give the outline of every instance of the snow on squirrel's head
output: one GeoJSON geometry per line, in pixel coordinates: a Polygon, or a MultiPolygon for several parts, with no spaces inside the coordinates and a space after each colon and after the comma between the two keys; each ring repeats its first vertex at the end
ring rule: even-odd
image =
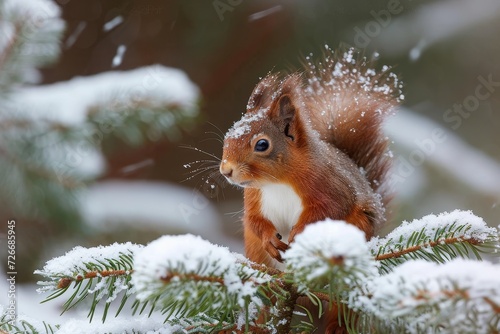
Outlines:
{"type": "Polygon", "coordinates": [[[291,166],[290,162],[297,159],[296,155],[301,153],[301,148],[307,144],[306,128],[298,110],[303,107],[302,96],[302,81],[299,74],[292,74],[287,76],[282,80],[275,74],[270,74],[258,83],[251,95],[247,105],[247,110],[240,120],[234,123],[225,136],[220,171],[230,183],[243,187],[249,187],[258,188],[266,184],[286,182],[286,172],[291,166]]]}

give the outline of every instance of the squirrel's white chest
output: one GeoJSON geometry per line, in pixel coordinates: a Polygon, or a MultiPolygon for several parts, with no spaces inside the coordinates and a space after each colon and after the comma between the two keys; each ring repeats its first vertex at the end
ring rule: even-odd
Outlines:
{"type": "Polygon", "coordinates": [[[283,242],[287,242],[291,229],[297,222],[303,210],[303,206],[301,198],[297,194],[291,186],[284,184],[270,184],[261,188],[261,212],[263,216],[271,221],[281,235],[283,242]]]}

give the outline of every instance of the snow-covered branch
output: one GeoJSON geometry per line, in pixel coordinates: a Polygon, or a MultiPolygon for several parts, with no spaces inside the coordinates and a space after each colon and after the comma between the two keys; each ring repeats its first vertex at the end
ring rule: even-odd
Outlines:
{"type": "Polygon", "coordinates": [[[1,139],[0,144],[0,176],[11,184],[6,189],[17,192],[15,196],[4,196],[12,208],[18,208],[27,215],[36,210],[38,218],[51,215],[43,212],[45,207],[56,207],[73,213],[73,217],[66,215],[67,219],[74,218],[76,204],[64,202],[32,208],[25,203],[44,203],[31,188],[42,187],[44,199],[69,199],[76,190],[104,173],[105,165],[101,149],[104,140],[112,136],[135,146],[162,138],[176,140],[191,125],[198,115],[199,90],[184,73],[178,70],[157,65],[122,72],[114,71],[43,86],[19,88],[11,92],[8,99],[0,101],[3,107],[0,114],[1,139]],[[30,178],[29,184],[23,181],[30,178]]]}
{"type": "Polygon", "coordinates": [[[287,271],[293,273],[293,279],[307,295],[316,292],[329,294],[330,301],[340,303],[346,292],[354,286],[359,285],[369,277],[377,273],[376,264],[367,246],[364,233],[354,226],[341,221],[335,221],[328,219],[324,221],[309,225],[302,233],[297,236],[295,241],[284,255],[287,266],[287,271]]]}
{"type": "MultiPolygon", "coordinates": [[[[124,299],[134,291],[130,282],[133,269],[133,255],[140,250],[142,246],[130,243],[120,244],[115,244],[108,246],[104,246],[90,248],[76,247],[64,255],[48,261],[42,270],[36,270],[35,274],[41,275],[49,280],[37,282],[42,286],[37,292],[53,292],[47,297],[46,301],[59,297],[67,291],[73,283],[73,294],[64,305],[64,312],[82,301],[89,295],[94,295],[90,314],[92,317],[99,302],[104,299],[107,305],[114,301],[121,292],[125,291],[124,299]]],[[[105,311],[103,319],[107,318],[105,311]]]]}
{"type": "Polygon", "coordinates": [[[460,259],[456,259],[445,264],[440,265],[421,260],[409,261],[398,267],[391,273],[376,278],[368,284],[368,297],[360,297],[357,304],[364,312],[372,314],[382,322],[387,324],[387,319],[398,319],[404,323],[405,331],[411,333],[422,333],[431,328],[440,333],[486,333],[497,332],[500,328],[500,267],[491,263],[460,259]]]}
{"type": "Polygon", "coordinates": [[[497,229],[488,227],[482,218],[476,216],[470,211],[456,210],[450,213],[445,212],[439,215],[430,215],[408,222],[404,222],[384,238],[374,238],[369,242],[369,246],[376,259],[381,261],[381,270],[388,273],[394,267],[410,259],[422,259],[442,263],[457,257],[468,257],[473,254],[477,259],[481,259],[479,252],[497,253],[499,236],[497,229]]]}
{"type": "MultiPolygon", "coordinates": [[[[42,270],[35,272],[47,278],[40,291],[52,291],[49,300],[58,297],[72,287],[73,291],[65,305],[65,310],[82,301],[89,295],[93,295],[90,316],[94,313],[97,303],[106,296],[104,318],[108,308],[120,291],[123,295],[119,311],[123,308],[125,299],[133,295],[136,299],[131,307],[133,312],[142,314],[148,305],[149,316],[157,311],[169,326],[155,329],[176,332],[222,331],[283,332],[315,328],[311,323],[303,322],[292,326],[293,312],[299,296],[307,296],[322,309],[322,302],[334,303],[342,310],[343,322],[349,329],[378,333],[405,331],[417,333],[428,328],[436,328],[434,332],[451,333],[458,328],[465,333],[485,332],[489,329],[500,330],[500,266],[456,257],[480,251],[496,252],[498,245],[498,230],[486,226],[483,220],[469,212],[455,211],[436,216],[430,215],[410,223],[406,222],[387,237],[367,243],[364,234],[354,226],[341,221],[326,220],[309,225],[296,239],[284,256],[288,268],[284,272],[251,262],[241,256],[193,235],[164,236],[143,247],[129,243],[86,249],[78,247],[61,257],[50,260],[42,270]],[[419,254],[429,247],[434,255],[419,254]]],[[[66,324],[61,329],[74,327],[66,324]]]]}
{"type": "Polygon", "coordinates": [[[31,1],[21,0],[5,0],[0,2],[0,58],[0,92],[4,93],[19,84],[28,82],[33,83],[39,81],[39,74],[36,68],[40,66],[55,60],[60,53],[59,41],[64,29],[65,23],[60,17],[60,8],[52,0],[35,0],[31,1]]]}
{"type": "Polygon", "coordinates": [[[132,282],[137,292],[137,298],[143,302],[150,301],[167,313],[167,318],[174,314],[176,318],[189,318],[202,313],[211,316],[226,314],[233,314],[235,320],[239,312],[245,312],[251,320],[257,314],[247,314],[253,309],[262,307],[263,305],[258,293],[261,285],[270,281],[271,277],[251,268],[243,262],[238,261],[238,257],[231,253],[225,248],[211,244],[197,236],[189,235],[182,236],[165,236],[151,243],[138,253],[135,259],[135,271],[132,277],[132,282]]]}

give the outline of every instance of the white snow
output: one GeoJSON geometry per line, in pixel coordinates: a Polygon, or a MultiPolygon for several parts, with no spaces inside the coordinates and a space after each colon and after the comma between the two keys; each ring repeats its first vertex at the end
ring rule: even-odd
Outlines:
{"type": "Polygon", "coordinates": [[[122,62],[124,54],[125,54],[126,50],[126,46],[124,45],[119,45],[117,49],[117,51],[112,61],[112,68],[114,68],[120,66],[122,62]]]}
{"type": "Polygon", "coordinates": [[[423,52],[427,46],[427,44],[425,41],[425,39],[421,39],[416,46],[413,47],[409,52],[409,56],[410,60],[414,62],[418,60],[423,52]]]}
{"type": "Polygon", "coordinates": [[[79,275],[83,275],[89,270],[86,265],[88,263],[97,263],[106,259],[119,259],[121,254],[129,255],[133,256],[136,252],[140,250],[143,246],[128,242],[121,244],[117,243],[107,246],[100,246],[89,248],[78,246],[69,251],[64,255],[49,260],[41,270],[35,270],[35,274],[44,276],[51,279],[54,278],[54,282],[39,282],[43,287],[37,291],[41,292],[49,291],[54,289],[59,279],[56,277],[75,277],[79,275]]]}
{"type": "Polygon", "coordinates": [[[65,82],[60,82],[47,85],[22,88],[15,90],[12,94],[10,108],[33,119],[44,119],[68,125],[78,125],[87,119],[87,114],[92,108],[133,109],[139,104],[146,102],[154,107],[164,108],[170,105],[178,105],[191,111],[197,110],[193,107],[199,96],[199,90],[189,79],[185,73],[180,70],[159,65],[154,65],[127,71],[111,71],[85,77],[77,77],[65,82]]]}
{"type": "Polygon", "coordinates": [[[86,27],[88,22],[82,21],[78,23],[78,24],[71,34],[66,40],[65,45],[66,48],[70,48],[76,41],[80,35],[86,27]]]}
{"type": "Polygon", "coordinates": [[[476,216],[470,211],[455,210],[449,213],[445,212],[438,215],[430,214],[420,219],[416,219],[410,222],[405,221],[385,237],[381,239],[376,237],[371,239],[368,244],[373,254],[377,254],[379,249],[383,245],[387,245],[385,252],[398,251],[401,247],[406,248],[405,246],[413,233],[418,232],[422,233],[428,241],[434,241],[436,233],[436,231],[449,227],[453,224],[457,227],[461,225],[467,226],[452,236],[463,240],[474,239],[480,242],[491,240],[492,235],[498,235],[498,231],[492,227],[488,227],[482,218],[476,216]]]}
{"type": "Polygon", "coordinates": [[[304,231],[296,236],[294,243],[291,244],[290,248],[283,256],[290,272],[305,272],[307,281],[312,281],[322,276],[332,269],[332,260],[338,259],[341,266],[347,271],[353,268],[363,268],[367,274],[375,271],[375,265],[371,257],[365,238],[365,234],[355,226],[342,221],[335,221],[327,218],[326,220],[307,225],[304,231]]]}
{"type": "Polygon", "coordinates": [[[113,18],[113,19],[109,21],[104,24],[103,29],[106,33],[107,32],[111,30],[120,24],[124,21],[123,17],[120,15],[113,18]]]}
{"type": "Polygon", "coordinates": [[[87,179],[99,176],[106,170],[106,162],[99,148],[92,145],[89,141],[83,140],[75,144],[74,142],[69,143],[61,141],[60,137],[49,131],[45,134],[38,136],[35,145],[43,154],[45,160],[50,163],[55,175],[60,180],[75,174],[78,178],[82,177],[87,179]]]}
{"type": "MultiPolygon", "coordinates": [[[[402,147],[408,152],[421,151],[425,156],[425,162],[435,166],[444,171],[451,177],[477,191],[496,198],[500,197],[500,163],[484,153],[468,144],[454,133],[437,123],[406,108],[401,108],[394,117],[391,117],[385,125],[384,129],[397,145],[402,147]],[[442,140],[436,141],[433,134],[440,130],[442,140]],[[422,149],[425,142],[426,152],[422,149]]],[[[396,184],[396,189],[400,195],[405,195],[410,191],[417,191],[411,185],[412,179],[418,176],[422,169],[418,166],[411,166],[415,168],[409,176],[397,174],[405,181],[396,184]]],[[[415,187],[421,186],[424,182],[415,182],[415,187]]],[[[401,156],[409,162],[409,156],[401,156]]],[[[393,172],[397,172],[397,167],[393,172]]]]}
{"type": "Polygon", "coordinates": [[[393,17],[389,25],[382,29],[380,35],[373,39],[374,48],[382,51],[387,55],[395,56],[409,52],[421,39],[425,39],[427,48],[428,47],[444,40],[452,38],[465,31],[469,31],[475,26],[480,24],[484,25],[487,21],[496,22],[500,16],[500,2],[496,0],[478,0],[474,1],[464,0],[447,0],[426,3],[413,10],[409,10],[397,17],[393,17]]]}
{"type": "Polygon", "coordinates": [[[347,117],[349,113],[345,111],[352,108],[345,100],[359,103],[359,99],[372,99],[377,98],[377,94],[371,95],[367,94],[366,96],[356,90],[361,90],[365,92],[370,92],[381,93],[379,95],[394,96],[399,103],[404,96],[401,92],[402,84],[395,73],[389,72],[391,68],[385,64],[377,76],[374,69],[368,68],[363,72],[359,70],[370,66],[366,58],[361,56],[351,47],[339,57],[333,56],[335,52],[325,45],[328,56],[321,62],[316,64],[308,60],[307,65],[307,72],[308,86],[305,87],[305,92],[309,93],[309,99],[315,103],[329,105],[333,104],[336,107],[326,113],[331,117],[336,118],[342,116],[335,113],[339,111],[347,117]],[[346,92],[352,92],[354,87],[355,96],[350,95],[345,99],[346,92]],[[325,77],[329,79],[325,81],[325,77]]]}
{"type": "Polygon", "coordinates": [[[138,227],[138,222],[142,226],[166,233],[174,231],[190,232],[199,234],[214,241],[222,241],[218,226],[221,218],[213,206],[200,192],[175,185],[161,182],[108,180],[91,185],[82,192],[80,199],[81,211],[86,223],[99,231],[110,231],[128,226],[138,227]]]}
{"type": "Polygon", "coordinates": [[[36,23],[39,26],[43,26],[49,24],[55,24],[58,20],[55,22],[50,22],[55,18],[59,17],[61,13],[60,7],[53,1],[49,0],[5,0],[1,2],[3,19],[7,20],[11,18],[18,18],[21,20],[29,20],[32,25],[36,23]],[[32,21],[36,18],[36,22],[32,21]]]}
{"type": "Polygon", "coordinates": [[[57,38],[46,38],[50,35],[57,36],[63,33],[65,23],[60,17],[61,12],[60,8],[54,1],[48,0],[5,0],[0,2],[0,10],[1,14],[0,25],[0,53],[11,57],[13,54],[5,53],[6,49],[12,46],[16,47],[15,54],[15,59],[8,58],[3,60],[10,61],[9,70],[4,69],[0,76],[0,84],[13,85],[10,80],[11,76],[19,76],[18,80],[23,83],[27,82],[34,83],[39,82],[41,77],[37,67],[38,66],[54,58],[59,54],[60,48],[57,38]],[[22,44],[18,38],[20,32],[22,35],[22,44]]]}
{"type": "Polygon", "coordinates": [[[255,112],[247,112],[239,121],[235,122],[225,135],[224,139],[237,139],[251,132],[253,123],[263,119],[268,115],[269,108],[263,108],[255,112]]]}
{"type": "Polygon", "coordinates": [[[248,18],[248,19],[250,22],[258,20],[278,12],[282,10],[283,6],[281,5],[278,5],[274,6],[265,10],[251,14],[248,18]]]}
{"type": "MultiPolygon", "coordinates": [[[[242,307],[245,302],[243,297],[248,296],[252,297],[256,293],[256,288],[250,280],[243,282],[238,273],[241,268],[241,264],[237,262],[237,258],[226,248],[212,244],[198,236],[189,234],[178,236],[164,236],[152,242],[136,255],[134,261],[135,271],[132,276],[132,282],[137,292],[137,299],[145,301],[160,288],[164,286],[163,278],[169,277],[173,282],[183,275],[192,274],[202,277],[220,277],[229,294],[238,295],[238,302],[242,307]]],[[[197,297],[198,292],[193,291],[193,297],[197,297]]],[[[215,285],[222,284],[214,282],[215,285]]]]}
{"type": "Polygon", "coordinates": [[[414,261],[409,261],[394,269],[392,273],[376,278],[369,285],[368,297],[363,297],[358,300],[363,309],[372,313],[382,319],[390,319],[394,317],[404,317],[408,323],[408,329],[410,333],[421,333],[423,329],[438,325],[444,325],[438,333],[451,333],[470,332],[471,325],[468,321],[473,321],[476,333],[488,333],[488,322],[493,319],[496,313],[492,304],[500,305],[500,266],[485,262],[474,261],[461,259],[456,259],[445,264],[440,265],[422,260],[414,261]],[[473,310],[477,311],[476,318],[472,317],[473,310]],[[417,310],[424,311],[419,317],[417,310]]]}

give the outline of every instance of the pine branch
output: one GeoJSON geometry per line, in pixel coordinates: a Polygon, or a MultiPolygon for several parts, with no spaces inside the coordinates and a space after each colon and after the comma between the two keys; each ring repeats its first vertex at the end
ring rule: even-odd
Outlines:
{"type": "Polygon", "coordinates": [[[386,326],[388,320],[394,324],[405,323],[406,330],[413,332],[422,332],[429,328],[439,329],[438,333],[481,333],[498,332],[500,328],[500,267],[489,263],[469,260],[456,259],[444,264],[430,263],[422,260],[410,261],[393,269],[393,272],[375,279],[368,286],[367,297],[357,298],[356,304],[369,316],[374,316],[373,323],[378,321],[381,327],[386,326]]]}
{"type": "Polygon", "coordinates": [[[64,22],[60,17],[60,9],[55,3],[45,0],[36,0],[28,3],[14,0],[5,0],[0,3],[0,28],[4,34],[5,42],[0,45],[0,90],[3,94],[20,83],[33,82],[38,75],[36,67],[44,65],[55,60],[60,52],[59,42],[64,29],[64,22]]]}
{"type": "Polygon", "coordinates": [[[395,267],[411,259],[422,259],[433,262],[444,263],[458,257],[466,258],[472,256],[481,259],[480,252],[495,254],[498,250],[499,233],[495,228],[488,227],[482,219],[474,215],[469,211],[461,211],[457,210],[450,213],[444,213],[437,216],[431,215],[410,222],[405,222],[384,238],[380,239],[374,238],[368,243],[376,260],[380,261],[381,265],[380,270],[385,273],[389,272],[395,267]]]}
{"type": "Polygon", "coordinates": [[[468,243],[475,246],[481,244],[482,242],[473,238],[468,239],[456,237],[449,238],[442,238],[438,241],[432,241],[423,244],[411,246],[402,250],[396,251],[390,253],[380,254],[375,257],[375,260],[380,261],[401,257],[407,254],[422,250],[424,248],[431,248],[443,245],[448,245],[460,243],[468,243]]]}
{"type": "Polygon", "coordinates": [[[57,289],[63,289],[69,286],[72,282],[76,282],[81,281],[86,279],[90,279],[98,277],[122,276],[127,276],[133,273],[133,270],[105,270],[101,271],[91,271],[84,274],[86,275],[79,275],[75,277],[65,277],[60,279],[57,285],[57,289]]]}
{"type": "MultiPolygon", "coordinates": [[[[174,318],[190,318],[202,313],[210,317],[215,317],[221,321],[235,324],[236,314],[242,310],[247,313],[251,304],[262,305],[262,299],[258,296],[266,294],[266,284],[270,282],[270,277],[249,267],[246,263],[238,262],[236,257],[224,248],[215,246],[200,238],[190,235],[176,237],[170,236],[165,236],[151,243],[140,252],[135,259],[135,271],[132,282],[137,291],[137,297],[139,301],[152,303],[165,314],[166,319],[174,318]]],[[[256,315],[252,314],[246,322],[246,326],[250,325],[249,321],[256,315]]]]}
{"type": "Polygon", "coordinates": [[[35,166],[29,163],[24,162],[14,153],[8,151],[5,147],[0,146],[0,155],[7,159],[11,163],[17,168],[24,170],[27,175],[31,175],[45,180],[50,182],[57,183],[61,185],[69,190],[73,190],[77,188],[81,188],[84,184],[76,180],[63,175],[57,175],[52,172],[47,170],[40,166],[35,166]]]}
{"type": "Polygon", "coordinates": [[[301,234],[297,236],[295,241],[284,255],[287,265],[288,272],[293,273],[293,280],[299,288],[298,292],[309,297],[313,303],[318,304],[321,314],[321,301],[328,301],[330,306],[336,305],[338,309],[342,311],[342,322],[350,333],[354,330],[356,317],[352,311],[346,307],[349,299],[349,294],[352,290],[364,285],[367,280],[378,275],[375,262],[371,256],[363,232],[353,226],[341,221],[328,220],[309,225],[301,234]]]}
{"type": "MultiPolygon", "coordinates": [[[[222,331],[266,333],[271,332],[288,333],[292,330],[311,330],[314,324],[307,322],[292,325],[298,296],[307,296],[323,312],[323,301],[335,306],[340,312],[342,322],[351,334],[357,331],[379,333],[438,328],[444,333],[455,328],[450,319],[473,332],[499,328],[500,324],[500,285],[498,267],[485,263],[455,259],[443,265],[427,262],[409,262],[392,268],[393,272],[383,275],[378,271],[362,232],[349,224],[329,220],[310,225],[299,235],[284,256],[288,268],[285,272],[251,262],[195,236],[165,236],[144,247],[129,244],[87,249],[78,248],[60,258],[49,261],[41,272],[50,279],[41,290],[54,291],[48,299],[58,297],[73,286],[73,292],[65,304],[66,310],[94,294],[89,317],[93,316],[97,303],[107,295],[103,322],[110,304],[116,297],[116,289],[125,293],[117,313],[123,308],[127,297],[135,294],[137,298],[132,306],[133,313],[145,313],[148,318],[155,312],[161,312],[168,323],[193,333],[222,331]],[[459,317],[466,313],[466,320],[459,317]]],[[[424,217],[425,225],[433,232],[431,241],[440,243],[426,246],[434,248],[462,244],[468,240],[477,240],[477,247],[482,242],[495,242],[496,230],[486,227],[480,219],[468,213],[455,213],[424,217]],[[467,218],[468,224],[456,223],[467,218]]],[[[406,245],[422,240],[427,240],[431,231],[424,231],[418,223],[393,232],[406,245]],[[410,241],[404,239],[408,234],[410,241]]],[[[390,253],[378,262],[391,261],[420,251],[425,245],[417,243],[418,248],[399,249],[402,254],[390,253]]],[[[308,310],[304,308],[305,315],[312,319],[308,310]]]]}
{"type": "Polygon", "coordinates": [[[37,282],[42,286],[38,292],[53,292],[43,301],[46,302],[61,296],[72,287],[72,294],[64,304],[63,312],[81,303],[89,297],[93,296],[89,313],[90,320],[94,315],[98,304],[103,300],[105,304],[102,320],[106,320],[109,305],[124,291],[117,314],[121,311],[127,299],[134,290],[130,282],[133,271],[133,254],[143,247],[132,243],[120,244],[115,244],[105,247],[97,247],[86,249],[81,247],[77,247],[60,257],[48,261],[42,270],[35,271],[35,273],[43,276],[49,280],[37,282]]]}
{"type": "Polygon", "coordinates": [[[9,99],[0,102],[5,116],[0,124],[2,131],[2,146],[0,150],[1,177],[9,182],[0,195],[13,210],[23,212],[27,217],[34,216],[53,221],[80,221],[76,198],[80,189],[103,174],[104,168],[103,148],[107,148],[117,139],[128,144],[139,145],[164,138],[174,141],[193,125],[198,115],[198,90],[183,72],[157,65],[128,71],[108,72],[83,78],[78,78],[62,83],[18,89],[10,94],[9,99]],[[71,99],[61,100],[60,96],[66,95],[68,90],[76,92],[71,99]],[[43,189],[43,194],[37,189],[43,189]]]}
{"type": "Polygon", "coordinates": [[[9,315],[7,310],[2,311],[1,306],[0,307],[0,333],[3,334],[17,333],[30,334],[55,334],[58,330],[60,326],[58,325],[51,325],[45,322],[42,322],[22,316],[18,316],[16,319],[12,319],[9,315]]]}

